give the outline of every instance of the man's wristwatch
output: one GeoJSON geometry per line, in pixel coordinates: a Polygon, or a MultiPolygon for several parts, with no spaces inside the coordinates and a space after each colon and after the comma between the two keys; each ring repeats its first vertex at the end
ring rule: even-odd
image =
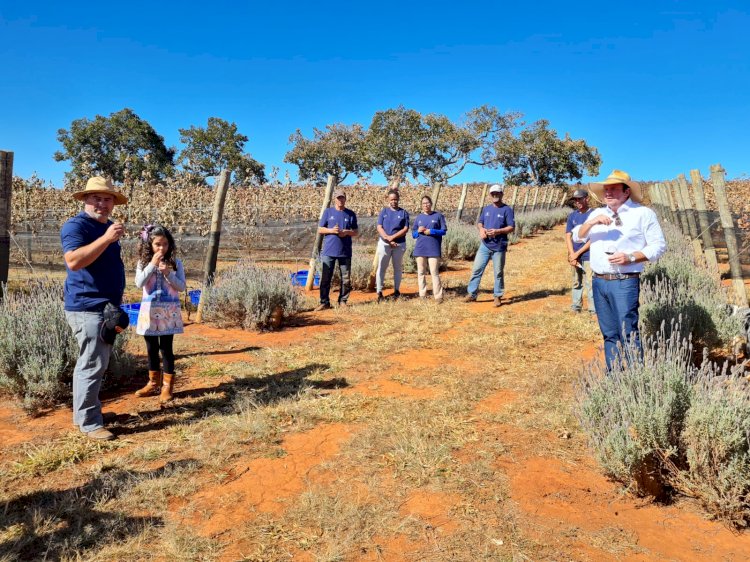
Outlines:
{"type": "Polygon", "coordinates": [[[636,262],[636,258],[634,254],[632,253],[628,254],[627,255],[630,263],[632,264],[636,262]]]}

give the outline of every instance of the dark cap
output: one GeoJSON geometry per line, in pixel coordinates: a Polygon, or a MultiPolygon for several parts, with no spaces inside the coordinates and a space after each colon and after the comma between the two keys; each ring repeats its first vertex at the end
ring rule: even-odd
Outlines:
{"type": "Polygon", "coordinates": [[[575,190],[572,196],[573,199],[585,198],[589,196],[589,194],[586,190],[582,189],[578,189],[576,190],[575,190]]]}
{"type": "Polygon", "coordinates": [[[100,332],[100,337],[105,343],[114,344],[117,333],[125,329],[129,326],[129,319],[128,314],[119,307],[111,303],[107,303],[103,312],[103,321],[100,332]]]}
{"type": "Polygon", "coordinates": [[[343,189],[336,189],[333,194],[333,195],[334,198],[343,197],[341,196],[346,197],[346,195],[343,189]]]}

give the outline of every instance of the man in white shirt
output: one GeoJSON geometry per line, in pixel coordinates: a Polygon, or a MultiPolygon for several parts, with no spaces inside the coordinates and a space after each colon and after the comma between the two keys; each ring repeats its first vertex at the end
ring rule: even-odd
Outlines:
{"type": "Polygon", "coordinates": [[[600,183],[592,183],[590,189],[606,206],[594,210],[585,222],[573,230],[573,240],[580,243],[590,241],[590,260],[593,273],[593,294],[599,325],[604,339],[605,359],[610,370],[620,355],[619,345],[626,347],[629,341],[640,351],[640,342],[638,329],[640,277],[645,261],[655,262],[666,250],[666,243],[655,213],[647,207],[640,205],[642,198],[640,184],[631,180],[629,174],[615,169],[607,179],[600,183]]]}

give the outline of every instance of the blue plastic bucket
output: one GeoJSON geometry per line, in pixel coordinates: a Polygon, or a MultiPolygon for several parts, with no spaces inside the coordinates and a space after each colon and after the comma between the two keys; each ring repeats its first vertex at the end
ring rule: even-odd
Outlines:
{"type": "Polygon", "coordinates": [[[195,306],[198,306],[199,302],[200,302],[201,290],[193,290],[188,292],[188,294],[191,304],[195,306]]]}
{"type": "MultiPolygon", "coordinates": [[[[307,283],[309,273],[308,270],[300,270],[295,273],[291,273],[290,277],[292,285],[297,286],[305,286],[307,283]]],[[[319,286],[320,280],[320,275],[315,273],[313,280],[314,286],[319,286]]]]}
{"type": "Polygon", "coordinates": [[[128,304],[124,304],[119,307],[128,314],[129,322],[131,327],[135,328],[137,324],[141,303],[132,303],[128,304]]]}

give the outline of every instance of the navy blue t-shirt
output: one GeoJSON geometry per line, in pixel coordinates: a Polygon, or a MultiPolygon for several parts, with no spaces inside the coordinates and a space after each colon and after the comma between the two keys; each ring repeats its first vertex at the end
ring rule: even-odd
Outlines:
{"type": "MultiPolygon", "coordinates": [[[[416,257],[441,257],[441,251],[442,235],[429,235],[419,234],[412,254],[416,257]]],[[[418,232],[419,227],[424,227],[433,230],[447,230],[447,225],[445,217],[439,212],[434,211],[429,214],[421,213],[415,219],[412,229],[414,233],[418,232]]]]}
{"type": "MultiPolygon", "coordinates": [[[[378,225],[382,226],[387,235],[391,235],[405,228],[409,228],[409,216],[408,212],[400,208],[395,211],[389,207],[385,207],[381,211],[378,218],[378,225]]],[[[395,239],[394,242],[399,243],[404,243],[406,239],[405,235],[395,239]]]]}
{"type": "MultiPolygon", "coordinates": [[[[319,226],[327,228],[334,228],[337,224],[341,230],[354,230],[358,229],[356,213],[349,209],[345,209],[340,211],[332,207],[326,210],[320,221],[319,226]]],[[[331,257],[352,257],[352,238],[348,236],[341,238],[335,234],[325,234],[321,255],[331,257]]]]}
{"type": "MultiPolygon", "coordinates": [[[[577,210],[572,212],[567,218],[566,229],[566,233],[571,233],[575,227],[582,224],[586,221],[593,209],[589,208],[585,213],[582,213],[577,210]]],[[[590,259],[589,251],[588,250],[579,257],[579,261],[584,262],[590,259]]],[[[576,252],[585,245],[585,242],[579,243],[573,242],[574,253],[576,252]]]]}
{"type": "MultiPolygon", "coordinates": [[[[510,206],[503,204],[498,207],[493,204],[483,207],[478,223],[483,225],[485,229],[498,229],[510,226],[515,226],[514,214],[513,210],[510,206]]],[[[502,234],[493,237],[489,237],[482,241],[487,248],[491,250],[504,252],[507,248],[508,242],[508,234],[502,234]]]]}
{"type": "MultiPolygon", "coordinates": [[[[99,257],[90,265],[77,271],[72,271],[66,265],[67,275],[64,287],[65,311],[83,311],[100,310],[108,301],[120,306],[125,285],[125,272],[120,253],[120,245],[119,241],[109,245],[99,257]]],[[[65,222],[61,230],[61,240],[63,253],[75,250],[93,242],[104,234],[113,222],[101,223],[82,212],[65,222]]]]}

